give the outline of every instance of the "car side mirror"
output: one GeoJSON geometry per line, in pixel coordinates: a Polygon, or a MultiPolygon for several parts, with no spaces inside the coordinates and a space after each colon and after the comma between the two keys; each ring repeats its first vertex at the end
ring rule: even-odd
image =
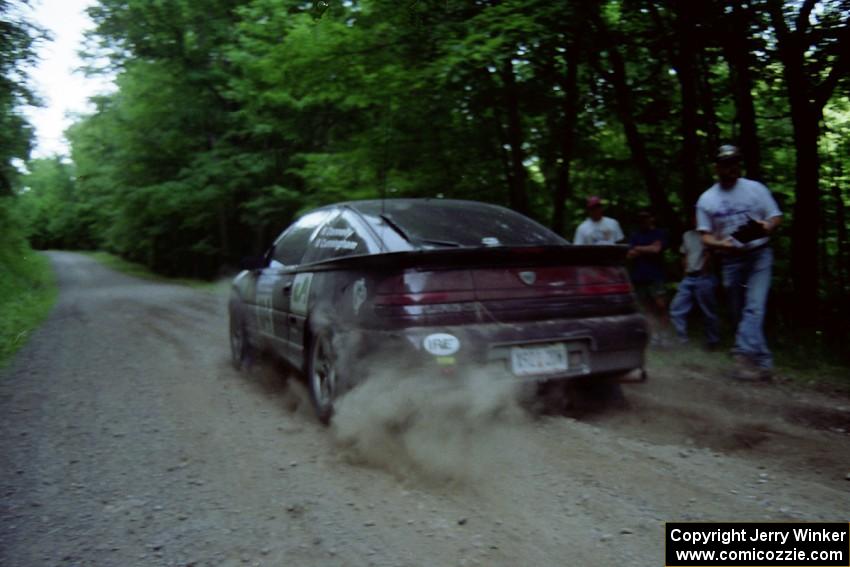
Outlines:
{"type": "Polygon", "coordinates": [[[244,257],[240,262],[240,268],[243,270],[247,270],[252,271],[259,270],[267,266],[266,260],[264,256],[250,256],[248,257],[244,257]]]}

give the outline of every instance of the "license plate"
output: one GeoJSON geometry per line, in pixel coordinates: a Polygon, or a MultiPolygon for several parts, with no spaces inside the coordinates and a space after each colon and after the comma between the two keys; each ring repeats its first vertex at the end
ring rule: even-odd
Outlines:
{"type": "Polygon", "coordinates": [[[518,376],[532,376],[554,374],[568,371],[568,361],[566,345],[562,343],[542,345],[530,347],[512,347],[511,352],[512,372],[518,376]]]}

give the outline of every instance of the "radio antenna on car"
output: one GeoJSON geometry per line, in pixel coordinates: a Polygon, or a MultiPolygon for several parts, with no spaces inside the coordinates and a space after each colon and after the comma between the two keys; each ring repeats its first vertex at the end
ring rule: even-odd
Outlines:
{"type": "Polygon", "coordinates": [[[392,105],[392,95],[389,95],[387,101],[387,107],[385,112],[383,144],[381,175],[381,214],[385,215],[385,204],[387,189],[387,178],[389,143],[389,139],[391,135],[392,105]]]}

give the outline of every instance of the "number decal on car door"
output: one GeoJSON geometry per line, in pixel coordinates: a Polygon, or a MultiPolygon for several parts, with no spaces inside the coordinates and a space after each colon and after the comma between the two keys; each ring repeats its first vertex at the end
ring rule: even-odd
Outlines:
{"type": "Polygon", "coordinates": [[[262,274],[257,282],[256,292],[257,314],[257,322],[258,328],[261,333],[273,334],[274,330],[273,319],[273,304],[272,295],[274,284],[276,277],[271,275],[262,274]]]}
{"type": "Polygon", "coordinates": [[[295,276],[290,307],[292,313],[303,316],[307,314],[309,295],[313,274],[311,273],[300,273],[295,276]]]}

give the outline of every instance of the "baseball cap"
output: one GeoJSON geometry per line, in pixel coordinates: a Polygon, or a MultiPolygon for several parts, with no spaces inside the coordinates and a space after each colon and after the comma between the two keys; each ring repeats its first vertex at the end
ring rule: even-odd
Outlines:
{"type": "Polygon", "coordinates": [[[586,205],[587,209],[592,208],[599,206],[602,206],[602,199],[598,196],[591,196],[587,198],[586,205]]]}
{"type": "Polygon", "coordinates": [[[741,153],[738,147],[730,144],[726,144],[719,147],[716,156],[716,161],[721,162],[736,161],[741,159],[741,153]]]}

